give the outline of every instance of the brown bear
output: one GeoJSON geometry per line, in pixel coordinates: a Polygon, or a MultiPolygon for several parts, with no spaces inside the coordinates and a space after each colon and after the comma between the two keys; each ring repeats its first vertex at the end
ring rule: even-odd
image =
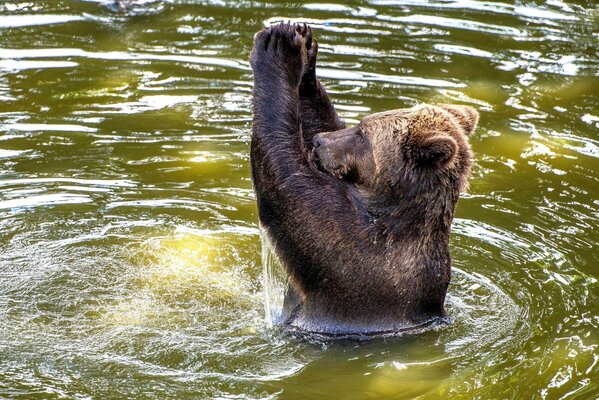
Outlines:
{"type": "Polygon", "coordinates": [[[445,316],[444,303],[451,272],[449,245],[450,227],[460,192],[466,189],[472,161],[468,138],[477,126],[478,114],[472,107],[425,105],[373,114],[366,117],[355,127],[347,128],[338,116],[325,90],[315,75],[317,44],[308,25],[280,24],[257,32],[250,60],[254,75],[251,157],[252,176],[258,204],[259,219],[299,295],[299,302],[285,322],[290,327],[309,332],[337,335],[359,335],[388,334],[425,325],[445,316]]]}

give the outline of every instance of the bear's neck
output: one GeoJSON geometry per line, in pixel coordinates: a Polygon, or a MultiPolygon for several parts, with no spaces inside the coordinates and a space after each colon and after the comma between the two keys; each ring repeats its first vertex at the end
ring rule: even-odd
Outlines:
{"type": "Polygon", "coordinates": [[[410,243],[420,248],[428,248],[432,245],[448,246],[450,230],[455,208],[459,194],[458,190],[447,190],[441,188],[433,193],[419,194],[413,197],[399,196],[399,200],[394,199],[385,203],[370,204],[369,211],[375,221],[377,228],[377,234],[385,236],[386,242],[393,244],[410,243]]]}

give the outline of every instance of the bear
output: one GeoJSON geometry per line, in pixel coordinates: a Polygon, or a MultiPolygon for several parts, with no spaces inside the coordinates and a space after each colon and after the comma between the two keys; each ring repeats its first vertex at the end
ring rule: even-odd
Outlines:
{"type": "Polygon", "coordinates": [[[258,31],[250,58],[254,81],[252,104],[253,120],[250,148],[251,172],[258,209],[258,218],[299,297],[283,324],[292,331],[335,336],[354,335],[362,336],[387,335],[423,327],[446,318],[444,305],[451,274],[449,243],[450,229],[459,194],[467,188],[473,157],[468,141],[478,123],[478,112],[470,106],[421,104],[411,108],[380,112],[364,117],[357,126],[347,127],[338,115],[324,87],[316,76],[317,42],[310,27],[304,24],[283,23],[258,31]]]}

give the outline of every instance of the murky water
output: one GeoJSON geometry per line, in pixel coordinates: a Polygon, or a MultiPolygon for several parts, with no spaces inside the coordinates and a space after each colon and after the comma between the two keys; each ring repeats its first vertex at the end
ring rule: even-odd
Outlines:
{"type": "Polygon", "coordinates": [[[599,399],[599,271],[597,255],[599,208],[599,11],[594,1],[420,1],[380,0],[319,3],[256,1],[96,1],[4,0],[0,8],[0,398],[260,398],[309,399],[496,398],[599,399]],[[479,133],[471,140],[477,161],[469,193],[459,202],[452,240],[454,273],[447,307],[454,324],[417,335],[384,342],[316,344],[290,338],[265,323],[259,231],[249,172],[249,151],[251,72],[247,60],[255,30],[283,18],[311,22],[321,45],[319,73],[349,124],[368,113],[432,102],[471,104],[482,112],[479,133]]]}

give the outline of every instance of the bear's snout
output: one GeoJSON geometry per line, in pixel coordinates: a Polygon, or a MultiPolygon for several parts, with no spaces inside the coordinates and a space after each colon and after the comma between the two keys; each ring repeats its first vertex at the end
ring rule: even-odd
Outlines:
{"type": "Polygon", "coordinates": [[[313,147],[314,151],[316,149],[324,143],[324,141],[320,136],[319,134],[318,134],[314,136],[312,142],[313,147]]]}

